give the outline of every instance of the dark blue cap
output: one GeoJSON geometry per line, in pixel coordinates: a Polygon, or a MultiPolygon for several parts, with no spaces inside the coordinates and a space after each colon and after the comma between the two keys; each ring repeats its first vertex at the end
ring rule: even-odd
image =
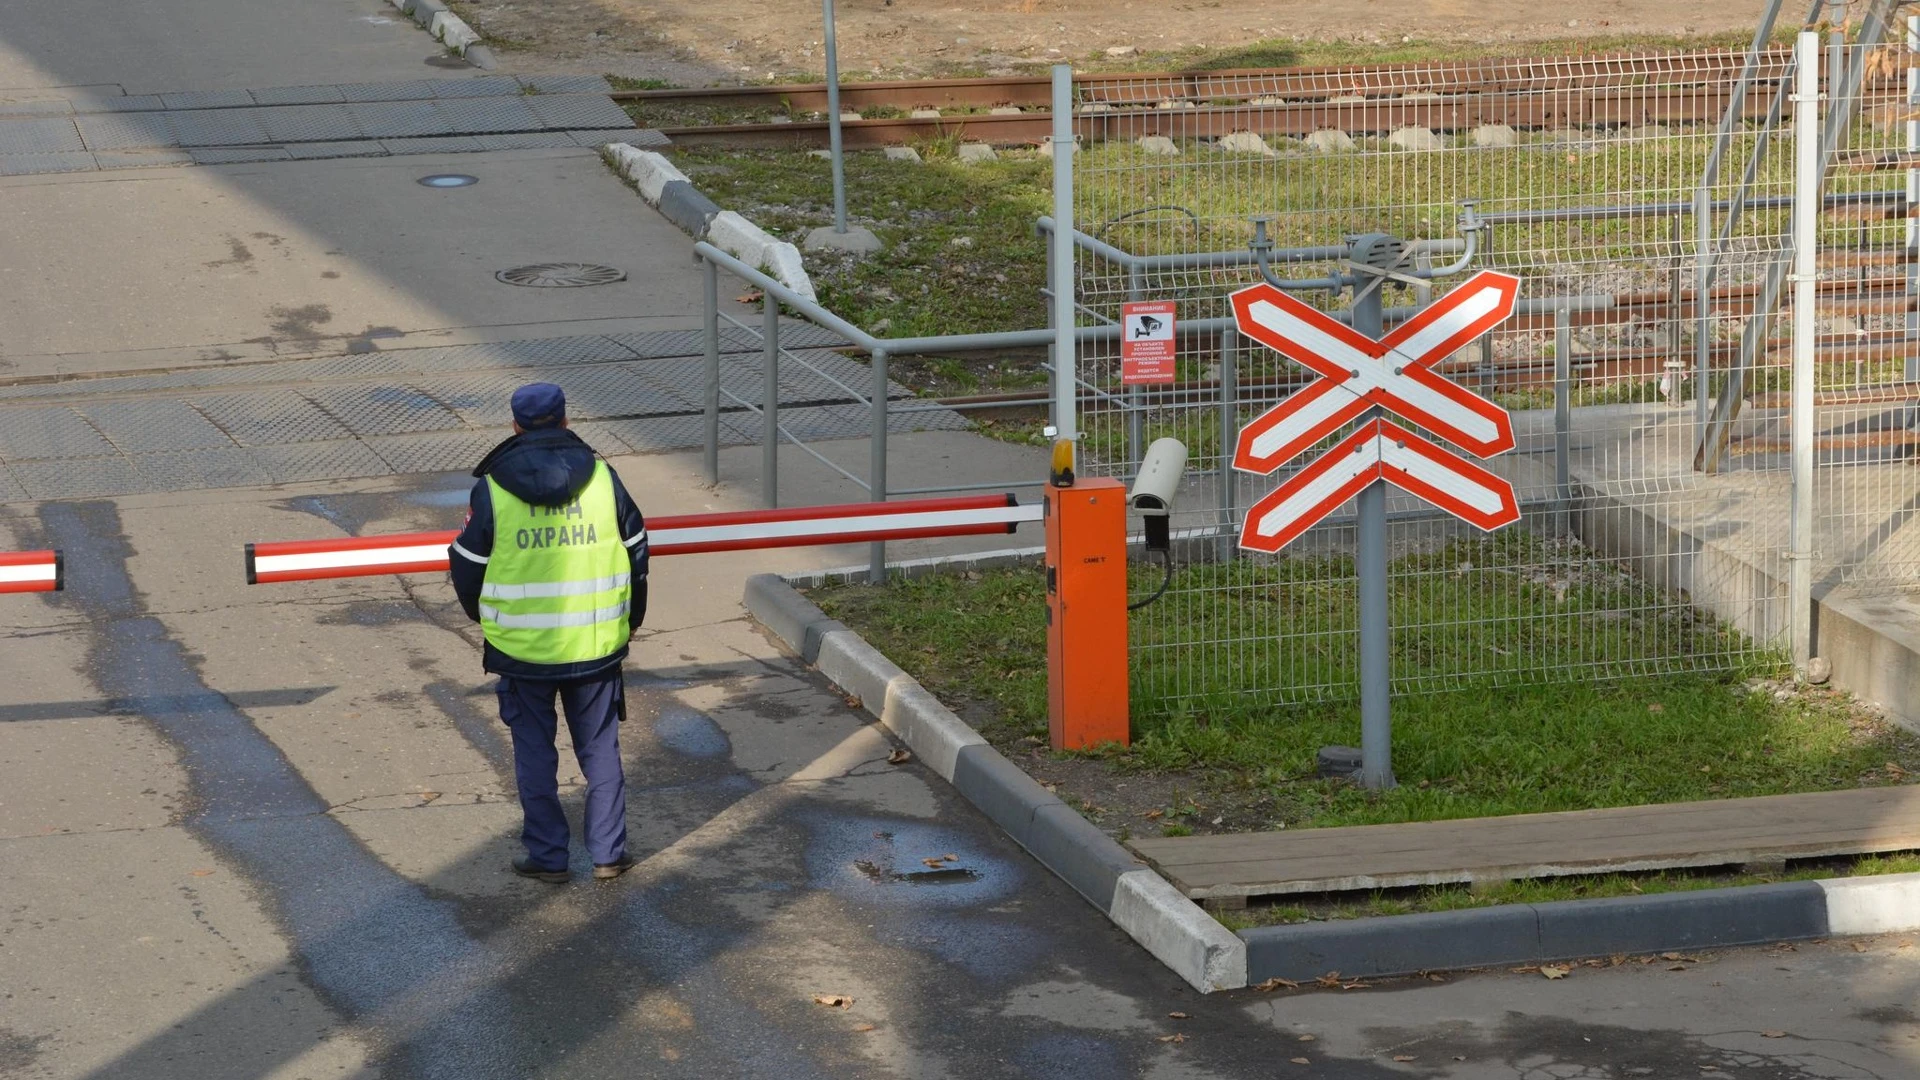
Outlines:
{"type": "Polygon", "coordinates": [[[566,402],[562,388],[552,383],[532,383],[519,388],[512,396],[511,403],[513,419],[523,429],[531,430],[558,426],[566,417],[566,402]]]}

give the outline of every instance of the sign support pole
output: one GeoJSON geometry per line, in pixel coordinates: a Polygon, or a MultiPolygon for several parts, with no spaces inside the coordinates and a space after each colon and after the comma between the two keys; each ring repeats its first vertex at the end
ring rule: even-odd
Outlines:
{"type": "Polygon", "coordinates": [[[823,0],[823,16],[831,163],[833,194],[833,232],[843,235],[848,232],[842,127],[840,101],[840,82],[837,58],[837,32],[834,0],[823,0]]]}
{"type": "MultiPolygon", "coordinates": [[[[1361,491],[1357,498],[1358,519],[1357,560],[1361,676],[1362,762],[1359,778],[1362,786],[1372,790],[1386,790],[1396,786],[1391,763],[1391,637],[1386,544],[1386,482],[1377,479],[1361,491]]],[[[1356,276],[1353,326],[1358,333],[1377,339],[1384,335],[1383,279],[1376,279],[1370,288],[1361,285],[1356,276]]],[[[1369,421],[1382,415],[1377,406],[1364,417],[1369,421]]]]}
{"type": "Polygon", "coordinates": [[[1054,349],[1054,395],[1051,418],[1056,440],[1077,441],[1077,315],[1075,307],[1074,131],[1072,65],[1055,65],[1052,70],[1053,229],[1049,254],[1055,340],[1054,349]]]}

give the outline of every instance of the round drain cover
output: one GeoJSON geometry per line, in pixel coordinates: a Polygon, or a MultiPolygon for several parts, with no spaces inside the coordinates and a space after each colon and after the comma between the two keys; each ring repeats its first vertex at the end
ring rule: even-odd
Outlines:
{"type": "Polygon", "coordinates": [[[528,287],[560,288],[602,285],[622,281],[627,278],[626,272],[617,268],[603,265],[579,263],[546,263],[509,268],[496,273],[497,280],[512,285],[528,287]]]}
{"type": "Polygon", "coordinates": [[[468,186],[478,183],[478,178],[470,175],[462,174],[434,174],[417,179],[418,184],[434,188],[452,188],[468,186]]]}

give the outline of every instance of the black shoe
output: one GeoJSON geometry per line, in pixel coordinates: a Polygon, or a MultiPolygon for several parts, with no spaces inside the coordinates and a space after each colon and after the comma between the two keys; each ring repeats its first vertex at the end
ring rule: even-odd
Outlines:
{"type": "Polygon", "coordinates": [[[629,854],[614,863],[606,864],[595,864],[593,871],[593,878],[601,880],[607,880],[617,878],[637,865],[637,860],[629,854]]]}
{"type": "Polygon", "coordinates": [[[531,878],[544,882],[560,884],[568,882],[571,877],[566,869],[549,870],[535,864],[529,855],[513,858],[511,865],[513,871],[520,876],[531,878]]]}

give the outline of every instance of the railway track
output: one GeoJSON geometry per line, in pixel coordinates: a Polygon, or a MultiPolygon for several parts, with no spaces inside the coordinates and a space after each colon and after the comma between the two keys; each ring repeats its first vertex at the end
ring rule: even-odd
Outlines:
{"type": "MultiPolygon", "coordinates": [[[[1084,140],[1169,136],[1210,139],[1241,131],[1296,137],[1331,128],[1353,134],[1380,134],[1412,126],[1445,133],[1500,123],[1519,130],[1717,123],[1728,108],[1732,78],[1747,58],[1742,51],[1719,50],[1659,56],[1618,54],[1546,59],[1494,59],[1400,65],[1076,75],[1076,127],[1084,140]]],[[[850,148],[874,148],[947,137],[999,145],[1037,144],[1051,134],[1050,81],[1041,75],[997,78],[855,83],[842,86],[843,138],[850,148]]],[[[817,83],[750,87],[616,91],[613,99],[636,107],[642,120],[681,144],[747,147],[813,147],[828,142],[827,86],[817,83]],[[759,110],[772,115],[765,123],[673,124],[671,114],[690,106],[759,110]],[[649,111],[670,117],[665,123],[648,119],[649,111]]],[[[1755,75],[1763,88],[1785,73],[1787,50],[1764,53],[1755,75]]],[[[1766,118],[1771,93],[1749,93],[1743,109],[1750,119],[1766,118]]]]}

